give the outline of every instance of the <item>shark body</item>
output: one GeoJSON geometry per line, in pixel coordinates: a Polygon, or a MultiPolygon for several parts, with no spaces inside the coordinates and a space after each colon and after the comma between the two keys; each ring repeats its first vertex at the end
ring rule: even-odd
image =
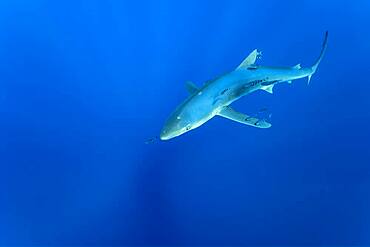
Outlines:
{"type": "Polygon", "coordinates": [[[233,71],[213,80],[206,82],[203,86],[199,88],[191,82],[186,83],[186,87],[190,95],[182,104],[180,104],[167,120],[161,132],[160,137],[161,140],[167,140],[176,137],[200,126],[217,115],[221,116],[240,123],[259,128],[270,128],[271,124],[262,119],[258,119],[236,111],[230,107],[231,103],[248,94],[260,89],[272,93],[274,85],[284,82],[290,83],[294,80],[307,77],[309,83],[312,75],[316,72],[318,66],[324,55],[327,45],[328,32],[326,32],[321,52],[319,57],[314,65],[303,69],[299,63],[293,67],[267,67],[254,64],[261,54],[257,49],[251,52],[247,58],[233,71]]]}

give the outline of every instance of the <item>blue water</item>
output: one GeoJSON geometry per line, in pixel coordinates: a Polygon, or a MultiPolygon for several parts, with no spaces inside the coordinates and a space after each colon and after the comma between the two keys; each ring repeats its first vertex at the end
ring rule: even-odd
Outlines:
{"type": "Polygon", "coordinates": [[[101,1],[1,0],[0,8],[0,245],[327,245],[370,244],[370,113],[369,108],[370,2],[366,0],[346,1],[194,1],[101,1]],[[256,47],[264,52],[259,64],[280,66],[311,65],[318,56],[325,29],[330,31],[327,53],[308,87],[305,79],[276,86],[273,95],[260,91],[241,99],[233,105],[239,111],[252,114],[264,107],[272,113],[270,129],[257,129],[217,117],[197,129],[170,141],[145,144],[147,139],[159,134],[166,118],[187,95],[184,85],[189,79],[199,85],[207,80],[234,69],[256,47]]]}

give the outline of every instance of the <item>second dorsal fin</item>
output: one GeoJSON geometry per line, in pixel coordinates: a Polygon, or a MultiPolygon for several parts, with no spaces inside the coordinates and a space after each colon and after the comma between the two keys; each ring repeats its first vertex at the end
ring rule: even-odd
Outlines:
{"type": "Polygon", "coordinates": [[[296,69],[298,70],[301,69],[301,64],[300,63],[296,65],[291,68],[296,69]]]}

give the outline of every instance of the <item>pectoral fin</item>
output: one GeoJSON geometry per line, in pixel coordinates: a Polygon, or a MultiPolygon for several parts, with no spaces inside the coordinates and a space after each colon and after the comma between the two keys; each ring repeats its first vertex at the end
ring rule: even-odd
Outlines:
{"type": "Polygon", "coordinates": [[[199,91],[199,89],[193,82],[189,81],[185,84],[187,91],[190,93],[188,94],[193,94],[199,91]]]}
{"type": "Polygon", "coordinates": [[[237,122],[247,125],[259,128],[267,128],[271,127],[271,124],[262,119],[258,119],[247,115],[236,111],[230,107],[225,107],[223,110],[218,113],[218,115],[237,122]]]}

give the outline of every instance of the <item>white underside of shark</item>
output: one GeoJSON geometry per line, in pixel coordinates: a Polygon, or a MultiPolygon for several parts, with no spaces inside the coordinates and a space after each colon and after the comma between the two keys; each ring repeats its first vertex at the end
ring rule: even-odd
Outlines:
{"type": "Polygon", "coordinates": [[[186,87],[190,95],[183,103],[178,106],[168,119],[161,132],[160,137],[163,140],[171,139],[198,127],[217,115],[243,124],[259,128],[268,128],[272,125],[265,120],[256,118],[236,111],[229,105],[240,98],[257,90],[264,90],[273,94],[273,88],[276,84],[284,82],[290,83],[294,80],[307,77],[309,83],[312,75],[316,72],[318,66],[324,55],[327,45],[328,32],[326,32],[321,52],[319,57],[314,65],[303,69],[300,64],[292,67],[268,67],[256,65],[256,60],[260,57],[261,53],[256,49],[250,53],[248,57],[234,70],[216,79],[206,82],[203,86],[198,88],[195,84],[188,82],[186,87]]]}

